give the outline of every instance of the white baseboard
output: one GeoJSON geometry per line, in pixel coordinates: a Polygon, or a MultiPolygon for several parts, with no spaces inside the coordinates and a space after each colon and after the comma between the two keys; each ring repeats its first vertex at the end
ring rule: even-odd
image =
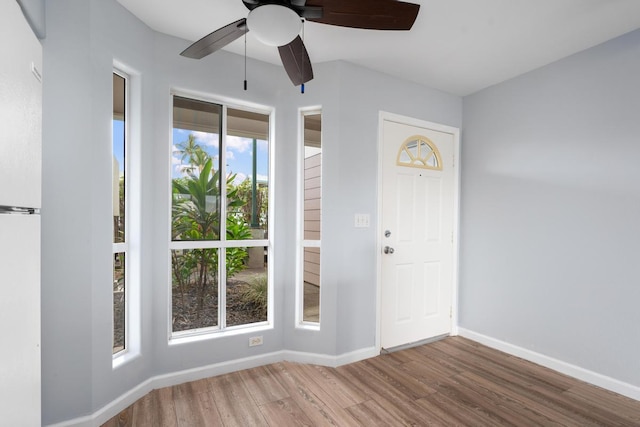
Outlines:
{"type": "Polygon", "coordinates": [[[458,329],[459,335],[487,346],[521,358],[578,379],[597,386],[631,398],[640,401],[640,387],[585,369],[580,367],[521,347],[460,327],[458,329]]]}
{"type": "Polygon", "coordinates": [[[375,348],[371,347],[335,356],[292,351],[282,351],[219,363],[187,370],[152,377],[112,401],[89,416],[81,417],[50,425],[48,427],[95,427],[100,426],[154,389],[162,388],[237,371],[279,362],[286,361],[335,367],[376,356],[375,348]]]}
{"type": "Polygon", "coordinates": [[[366,359],[376,356],[380,352],[376,352],[374,347],[371,347],[340,355],[335,356],[293,351],[283,351],[284,355],[283,360],[294,362],[332,367],[336,367],[366,359]]]}
{"type": "Polygon", "coordinates": [[[380,351],[373,347],[362,349],[352,352],[343,354],[336,357],[336,363],[334,366],[336,367],[356,362],[370,358],[380,355],[380,351]]]}

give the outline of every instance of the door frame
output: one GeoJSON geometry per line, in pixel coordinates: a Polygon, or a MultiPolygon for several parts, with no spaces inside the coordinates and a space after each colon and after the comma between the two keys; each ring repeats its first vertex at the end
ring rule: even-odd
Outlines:
{"type": "Polygon", "coordinates": [[[451,336],[458,335],[458,307],[459,265],[460,185],[460,129],[455,127],[436,123],[379,110],[377,151],[378,159],[377,184],[377,200],[376,253],[376,324],[375,347],[376,352],[381,352],[381,325],[382,317],[381,313],[382,273],[382,249],[383,243],[382,236],[383,232],[382,215],[382,208],[383,126],[384,121],[391,121],[412,126],[423,127],[438,131],[452,134],[454,141],[453,153],[454,157],[453,174],[454,179],[453,186],[453,225],[452,288],[451,336]]]}

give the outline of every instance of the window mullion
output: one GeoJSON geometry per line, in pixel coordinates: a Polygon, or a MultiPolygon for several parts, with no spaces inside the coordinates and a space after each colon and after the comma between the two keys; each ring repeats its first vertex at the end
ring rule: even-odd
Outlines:
{"type": "Polygon", "coordinates": [[[227,179],[226,160],[227,130],[227,107],[223,105],[222,110],[220,127],[221,131],[220,140],[220,181],[220,240],[222,241],[226,240],[226,228],[227,206],[226,200],[227,194],[227,184],[226,186],[227,179]]]}
{"type": "Polygon", "coordinates": [[[219,248],[218,251],[218,302],[219,300],[218,306],[219,324],[221,329],[224,330],[226,327],[226,295],[227,297],[226,288],[226,248],[219,248]]]}
{"type": "Polygon", "coordinates": [[[128,252],[129,248],[129,244],[126,242],[122,243],[114,243],[113,246],[113,253],[124,253],[128,252]]]}
{"type": "MultiPolygon", "coordinates": [[[[220,117],[220,175],[220,239],[223,243],[226,241],[227,195],[226,144],[227,146],[227,105],[222,105],[222,113],[220,117]]],[[[218,306],[219,320],[220,327],[224,330],[226,327],[226,284],[227,280],[226,269],[226,248],[220,248],[218,255],[218,294],[219,302],[218,306]]]]}

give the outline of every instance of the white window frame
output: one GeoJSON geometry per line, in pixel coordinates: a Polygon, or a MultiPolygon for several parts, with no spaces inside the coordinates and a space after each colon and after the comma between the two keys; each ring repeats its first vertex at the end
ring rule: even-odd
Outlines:
{"type": "MultiPolygon", "coordinates": [[[[220,154],[221,176],[226,177],[226,156],[227,134],[227,112],[228,108],[263,114],[269,116],[269,181],[268,198],[269,198],[267,239],[253,239],[238,241],[226,241],[226,220],[220,223],[220,240],[186,241],[175,241],[171,240],[172,216],[172,173],[168,178],[168,220],[167,238],[169,243],[168,260],[168,300],[167,309],[168,339],[169,345],[178,345],[208,339],[236,335],[244,333],[273,329],[273,288],[274,243],[273,245],[275,212],[274,181],[275,160],[274,137],[275,108],[251,103],[247,103],[223,97],[213,96],[181,90],[171,90],[170,134],[172,136],[174,96],[215,104],[222,107],[221,141],[220,154]],[[172,289],[171,250],[216,249],[220,251],[218,257],[218,321],[216,326],[173,332],[172,317],[172,289]],[[225,249],[235,247],[266,247],[268,255],[267,270],[268,284],[267,321],[226,327],[226,256],[221,256],[225,249]]],[[[172,147],[174,142],[170,136],[168,171],[171,171],[172,147]]],[[[220,200],[226,200],[226,186],[222,181],[220,191],[220,200]]],[[[227,218],[227,208],[225,202],[220,204],[221,218],[227,218]]]]}
{"type": "MultiPolygon", "coordinates": [[[[113,73],[125,79],[125,166],[125,243],[112,243],[112,263],[114,253],[125,253],[125,324],[124,349],[112,355],[112,368],[115,369],[140,355],[141,347],[141,302],[140,261],[141,185],[140,162],[141,157],[139,128],[141,99],[140,88],[140,74],[124,64],[114,61],[113,73]]],[[[113,341],[113,325],[111,339],[113,341]]]]}
{"type": "MultiPolygon", "coordinates": [[[[304,321],[304,252],[305,248],[321,248],[321,240],[305,240],[304,237],[305,171],[305,140],[304,136],[305,128],[305,117],[311,115],[322,115],[322,106],[299,108],[298,123],[299,130],[298,145],[297,192],[298,201],[297,206],[297,244],[295,304],[295,327],[299,329],[315,330],[316,331],[320,330],[322,318],[322,291],[320,291],[319,300],[319,309],[320,313],[318,322],[304,321]]],[[[323,255],[322,250],[320,250],[320,269],[322,270],[322,259],[323,255]]],[[[320,289],[321,289],[323,275],[321,271],[320,276],[320,289]]],[[[322,172],[324,170],[324,161],[321,165],[322,172]]],[[[323,131],[323,126],[321,129],[321,142],[323,131]]]]}

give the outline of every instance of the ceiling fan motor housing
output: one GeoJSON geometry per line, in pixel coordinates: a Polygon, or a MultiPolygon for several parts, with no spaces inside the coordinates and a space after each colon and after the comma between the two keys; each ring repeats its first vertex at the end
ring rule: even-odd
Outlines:
{"type": "Polygon", "coordinates": [[[263,43],[272,46],[282,46],[291,42],[300,32],[302,26],[302,22],[298,13],[286,6],[278,4],[265,4],[252,9],[247,16],[247,26],[251,32],[259,40],[263,43]]]}

